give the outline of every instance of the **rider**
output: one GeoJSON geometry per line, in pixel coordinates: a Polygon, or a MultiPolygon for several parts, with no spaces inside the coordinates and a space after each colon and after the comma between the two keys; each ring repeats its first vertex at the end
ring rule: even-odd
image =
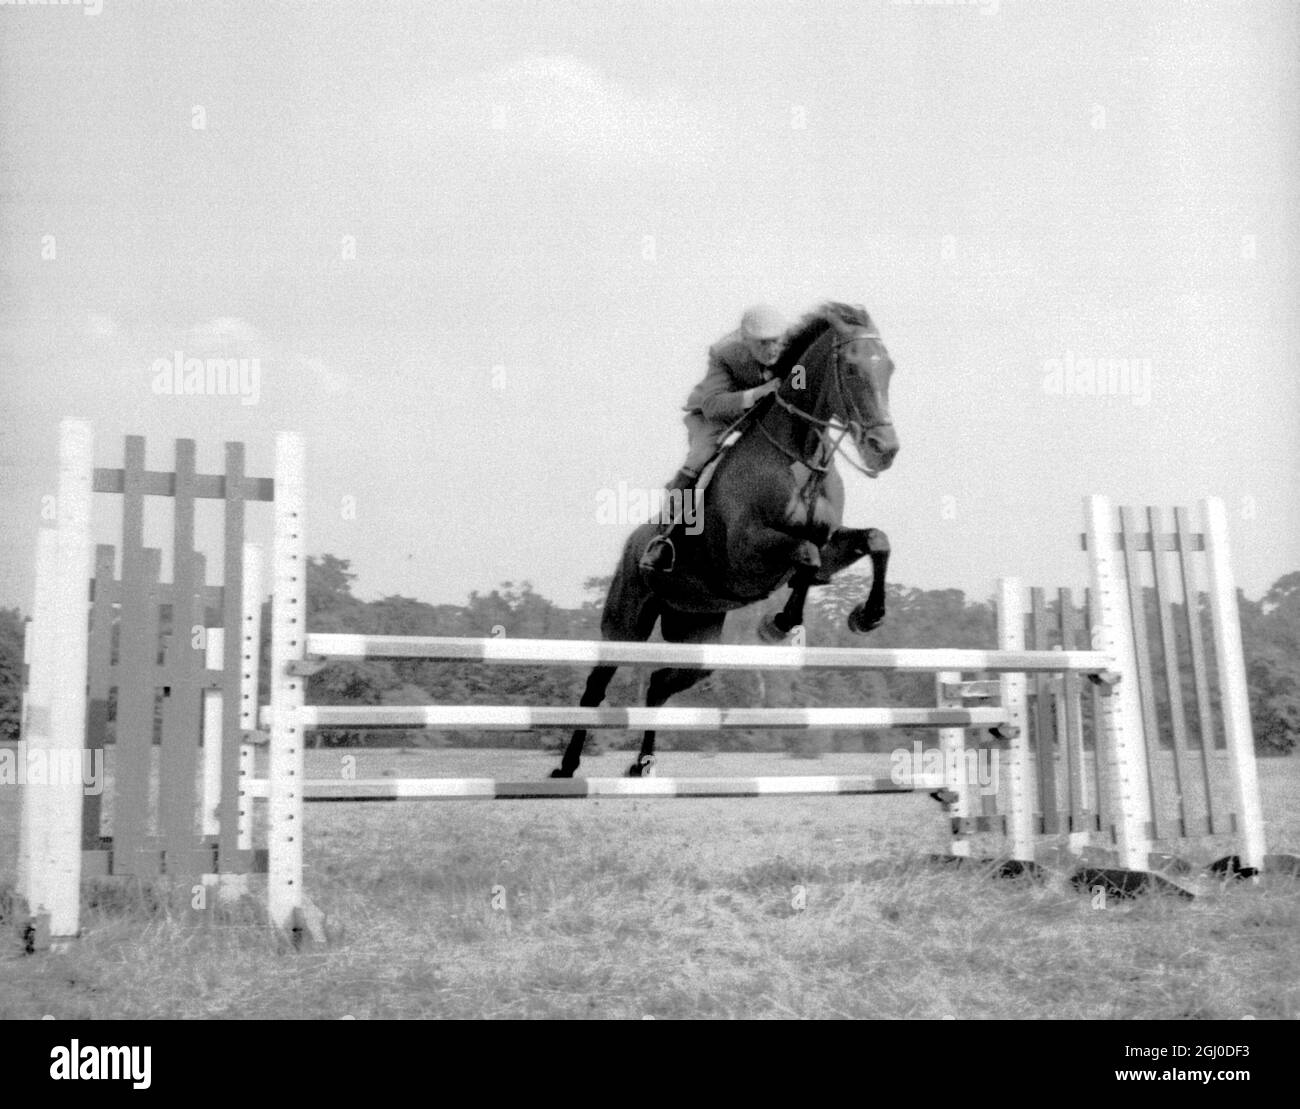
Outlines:
{"type": "MultiPolygon", "coordinates": [[[[744,311],[739,328],[709,347],[709,368],[707,376],[693,389],[684,408],[688,439],[688,455],[683,466],[668,483],[666,492],[691,490],[702,469],[716,449],[723,432],[760,399],[775,391],[781,383],[771,372],[781,353],[787,324],[778,309],[760,303],[744,311]]],[[[661,518],[659,534],[650,541],[639,563],[644,571],[670,572],[676,559],[671,539],[674,528],[681,523],[681,513],[674,511],[681,500],[669,496],[667,509],[661,518]]]]}

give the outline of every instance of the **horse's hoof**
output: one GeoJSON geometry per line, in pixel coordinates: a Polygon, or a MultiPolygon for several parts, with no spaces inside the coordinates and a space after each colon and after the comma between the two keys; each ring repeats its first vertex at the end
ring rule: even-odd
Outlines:
{"type": "Polygon", "coordinates": [[[809,541],[804,540],[797,547],[792,561],[796,568],[807,571],[814,571],[820,569],[822,562],[820,552],[816,546],[809,541]]]}
{"type": "Polygon", "coordinates": [[[555,779],[571,779],[573,776],[573,771],[562,767],[551,770],[550,778],[555,779]]]}
{"type": "Polygon", "coordinates": [[[631,778],[648,778],[654,776],[654,767],[655,759],[653,756],[639,757],[629,768],[626,775],[631,778]]]}
{"type": "Polygon", "coordinates": [[[869,614],[865,604],[852,609],[848,615],[846,623],[850,631],[859,634],[867,634],[879,626],[883,621],[885,615],[883,611],[877,611],[869,614]]]}
{"type": "Polygon", "coordinates": [[[757,629],[758,638],[767,644],[776,645],[786,643],[789,633],[781,628],[777,622],[775,615],[769,615],[760,622],[757,629]]]}

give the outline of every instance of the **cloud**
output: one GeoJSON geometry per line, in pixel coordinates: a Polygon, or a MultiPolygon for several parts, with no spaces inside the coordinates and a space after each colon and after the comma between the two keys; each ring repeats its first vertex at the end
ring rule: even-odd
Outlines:
{"type": "Polygon", "coordinates": [[[92,312],[88,314],[86,321],[87,332],[92,338],[99,339],[114,338],[118,333],[119,329],[116,321],[112,315],[105,313],[92,312]]]}
{"type": "Polygon", "coordinates": [[[640,95],[610,79],[596,67],[572,55],[527,56],[515,62],[439,85],[412,100],[412,110],[389,120],[388,127],[409,136],[411,132],[472,142],[541,148],[578,157],[589,165],[622,164],[648,159],[681,159],[712,146],[712,127],[706,114],[697,106],[670,95],[640,95]]]}
{"type": "Polygon", "coordinates": [[[218,317],[195,325],[186,334],[184,342],[196,354],[207,350],[226,351],[233,347],[240,347],[258,342],[261,337],[257,329],[245,320],[235,317],[218,317]]]}
{"type": "Polygon", "coordinates": [[[347,390],[350,386],[348,375],[332,368],[321,359],[298,354],[292,361],[291,368],[294,375],[301,375],[312,380],[318,389],[327,395],[337,395],[347,390]]]}

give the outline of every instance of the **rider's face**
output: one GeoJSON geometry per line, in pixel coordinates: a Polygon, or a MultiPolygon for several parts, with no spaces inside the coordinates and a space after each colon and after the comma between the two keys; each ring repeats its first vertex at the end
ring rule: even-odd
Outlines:
{"type": "Polygon", "coordinates": [[[761,338],[745,335],[744,340],[747,347],[753,358],[766,368],[775,364],[779,357],[781,350],[781,337],[769,338],[761,338]]]}

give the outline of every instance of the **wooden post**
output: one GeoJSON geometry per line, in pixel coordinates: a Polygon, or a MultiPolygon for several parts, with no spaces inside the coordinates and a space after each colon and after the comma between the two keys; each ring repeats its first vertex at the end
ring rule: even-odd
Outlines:
{"type": "MultiPolygon", "coordinates": [[[[204,836],[216,836],[219,831],[219,813],[221,792],[222,694],[220,689],[206,687],[203,698],[203,781],[201,807],[201,831],[204,836]]],[[[224,628],[210,627],[207,631],[205,663],[207,671],[220,671],[224,656],[224,628]]]]}
{"type": "Polygon", "coordinates": [[[263,549],[260,544],[246,543],[243,549],[243,590],[241,636],[241,695],[240,728],[246,738],[240,747],[239,773],[240,791],[238,811],[238,847],[241,852],[253,850],[253,800],[244,794],[243,785],[255,776],[255,754],[253,744],[247,739],[258,727],[259,675],[260,642],[262,621],[262,567],[263,549]]]}
{"type": "Polygon", "coordinates": [[[89,422],[65,419],[60,425],[57,530],[42,529],[38,538],[37,591],[33,608],[31,665],[22,728],[27,771],[44,770],[46,781],[23,785],[17,889],[51,941],[76,936],[79,930],[83,785],[82,776],[87,700],[89,583],[92,561],[90,523],[93,477],[93,433],[89,422]]]}
{"type": "Polygon", "coordinates": [[[277,436],[275,477],[272,622],[271,637],[271,728],[269,766],[268,905],[272,925],[290,935],[299,924],[303,906],[303,782],[305,775],[304,735],[300,717],[306,679],[287,673],[288,664],[303,657],[306,643],[305,612],[306,597],[304,531],[304,454],[302,438],[288,432],[277,436]]]}
{"type": "MultiPolygon", "coordinates": [[[[966,759],[965,728],[942,728],[937,732],[943,763],[943,786],[957,795],[949,809],[953,825],[950,850],[953,857],[968,858],[972,853],[971,837],[966,823],[975,815],[971,797],[972,782],[967,770],[966,759]]],[[[964,706],[960,691],[961,673],[957,671],[942,671],[935,674],[936,707],[959,709],[964,706]]]]}
{"type": "MultiPolygon", "coordinates": [[[[246,733],[257,728],[258,679],[258,657],[261,621],[261,546],[247,542],[243,548],[240,691],[240,731],[246,733]]],[[[223,761],[223,689],[209,687],[204,694],[204,722],[202,830],[205,837],[218,837],[220,829],[223,761]]],[[[254,754],[252,744],[243,741],[240,745],[237,844],[240,852],[249,852],[253,849],[252,832],[253,802],[243,786],[254,776],[254,754]]],[[[247,872],[229,872],[229,859],[224,863],[218,855],[219,875],[204,875],[208,884],[219,884],[224,894],[234,897],[248,889],[247,872]]],[[[211,671],[221,671],[226,658],[224,628],[208,628],[206,666],[211,671]]]]}
{"type": "MultiPolygon", "coordinates": [[[[1058,731],[1066,758],[1069,825],[1067,848],[1076,857],[1092,842],[1092,829],[1096,814],[1096,803],[1088,791],[1087,763],[1083,739],[1082,700],[1082,682],[1079,675],[1067,673],[1059,677],[1058,731]]],[[[1077,649],[1078,625],[1072,589],[1062,588],[1058,590],[1058,618],[1063,650],[1077,649]]]]}
{"type": "Polygon", "coordinates": [[[1092,595],[1097,614],[1091,646],[1108,654],[1121,678],[1101,699],[1102,717],[1098,731],[1099,760],[1103,757],[1112,775],[1107,795],[1111,805],[1120,868],[1145,872],[1149,867],[1150,843],[1147,835],[1151,814],[1136,658],[1128,605],[1127,585],[1117,561],[1114,517],[1108,497],[1090,496],[1084,502],[1092,595]]]}
{"type": "MultiPolygon", "coordinates": [[[[1026,864],[1035,862],[1033,808],[1037,792],[1031,777],[1027,701],[1027,679],[1025,673],[1003,673],[1000,677],[1002,703],[1007,715],[1009,728],[1013,730],[1005,760],[999,760],[999,774],[1007,774],[1006,815],[1011,857],[1026,864]]],[[[1018,578],[999,579],[998,622],[998,645],[1000,650],[1009,651],[1025,650],[1023,585],[1018,578]]]]}
{"type": "Polygon", "coordinates": [[[1231,566],[1225,505],[1218,497],[1200,501],[1205,530],[1205,549],[1224,732],[1233,770],[1242,866],[1262,870],[1264,865],[1265,843],[1262,813],[1255,760],[1254,744],[1235,583],[1231,566]]]}

